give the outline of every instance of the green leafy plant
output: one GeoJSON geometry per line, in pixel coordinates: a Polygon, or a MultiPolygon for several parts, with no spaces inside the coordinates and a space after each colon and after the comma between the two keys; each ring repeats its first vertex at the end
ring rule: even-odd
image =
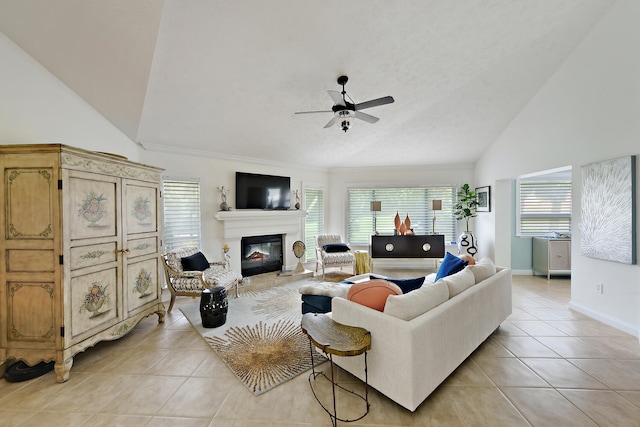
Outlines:
{"type": "Polygon", "coordinates": [[[465,183],[457,194],[457,200],[453,207],[456,220],[465,220],[466,224],[465,232],[469,232],[469,219],[477,216],[478,196],[476,192],[471,190],[468,184],[465,183]]]}

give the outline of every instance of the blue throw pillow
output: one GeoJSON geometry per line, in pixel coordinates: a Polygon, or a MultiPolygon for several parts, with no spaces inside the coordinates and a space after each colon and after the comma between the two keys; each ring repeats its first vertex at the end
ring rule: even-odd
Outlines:
{"type": "Polygon", "coordinates": [[[341,243],[336,243],[332,244],[328,244],[323,246],[323,250],[328,253],[345,252],[349,251],[350,249],[347,244],[341,243]]]}
{"type": "Polygon", "coordinates": [[[443,260],[437,272],[435,281],[439,280],[439,279],[458,272],[462,270],[469,262],[447,252],[446,252],[443,260]]]}
{"type": "Polygon", "coordinates": [[[419,288],[424,284],[425,277],[420,277],[416,278],[400,279],[388,278],[384,279],[391,282],[399,286],[402,290],[404,294],[419,288]]]}
{"type": "Polygon", "coordinates": [[[203,271],[210,267],[209,263],[205,256],[200,251],[190,256],[181,259],[181,263],[184,271],[203,271]]]}

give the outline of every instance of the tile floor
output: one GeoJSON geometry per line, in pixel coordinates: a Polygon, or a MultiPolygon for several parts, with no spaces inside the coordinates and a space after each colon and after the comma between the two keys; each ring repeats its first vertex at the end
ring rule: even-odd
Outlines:
{"type": "MultiPolygon", "coordinates": [[[[513,315],[412,414],[373,390],[370,394],[371,412],[354,426],[420,426],[435,425],[458,426],[640,426],[640,348],[639,339],[568,309],[570,286],[568,279],[525,276],[514,276],[513,315]]],[[[28,382],[12,383],[0,380],[0,426],[330,426],[330,419],[320,408],[309,390],[308,375],[304,374],[258,397],[254,397],[236,379],[192,328],[178,308],[195,300],[182,296],[163,324],[158,324],[155,316],[145,319],[129,335],[113,342],[103,342],[76,357],[68,383],[57,384],[53,372],[28,382]]],[[[391,277],[412,277],[413,272],[384,271],[391,277]]],[[[355,411],[363,407],[349,404],[346,398],[340,401],[345,411],[355,411]]],[[[341,370],[340,379],[359,384],[341,370]]],[[[321,385],[318,393],[327,395],[330,389],[321,385]]]]}

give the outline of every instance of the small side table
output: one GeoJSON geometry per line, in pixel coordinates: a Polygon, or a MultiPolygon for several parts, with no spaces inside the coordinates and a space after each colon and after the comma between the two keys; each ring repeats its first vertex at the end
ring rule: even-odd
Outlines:
{"type": "Polygon", "coordinates": [[[367,352],[371,347],[371,333],[363,328],[350,326],[338,323],[325,314],[307,313],[302,316],[301,329],[309,337],[312,366],[312,372],[309,377],[310,386],[315,398],[332,420],[332,425],[336,427],[337,421],[352,422],[360,420],[368,414],[370,406],[368,398],[367,352]],[[365,396],[360,395],[337,384],[334,377],[334,366],[332,356],[355,356],[364,354],[365,388],[365,396]],[[336,386],[358,397],[364,401],[366,406],[365,411],[358,419],[342,419],[337,417],[335,386],[336,386]],[[320,374],[332,382],[333,414],[324,406],[318,397],[313,387],[312,379],[315,380],[320,374]],[[313,360],[314,352],[314,346],[323,351],[329,357],[331,368],[331,378],[326,377],[324,373],[315,371],[315,364],[313,360]]]}
{"type": "Polygon", "coordinates": [[[370,273],[370,267],[369,256],[368,251],[359,250],[354,251],[356,263],[355,274],[357,275],[361,274],[370,273]]]}

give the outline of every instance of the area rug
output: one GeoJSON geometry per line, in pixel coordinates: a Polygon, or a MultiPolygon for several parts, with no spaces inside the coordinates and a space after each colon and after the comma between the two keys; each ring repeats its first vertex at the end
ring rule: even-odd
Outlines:
{"type": "MultiPolygon", "coordinates": [[[[297,289],[304,284],[309,283],[314,279],[309,279],[263,289],[253,290],[241,288],[239,298],[228,297],[229,306],[226,323],[218,328],[203,328],[198,302],[180,309],[193,326],[242,383],[257,396],[297,376],[311,368],[309,340],[301,330],[301,296],[297,289]]],[[[313,356],[316,364],[322,363],[324,358],[313,356]]]]}
{"type": "MultiPolygon", "coordinates": [[[[325,274],[324,281],[329,282],[340,282],[348,278],[353,276],[353,273],[349,273],[341,271],[332,271],[330,272],[326,272],[325,274]]],[[[321,280],[321,276],[320,276],[316,279],[321,280]]]]}

